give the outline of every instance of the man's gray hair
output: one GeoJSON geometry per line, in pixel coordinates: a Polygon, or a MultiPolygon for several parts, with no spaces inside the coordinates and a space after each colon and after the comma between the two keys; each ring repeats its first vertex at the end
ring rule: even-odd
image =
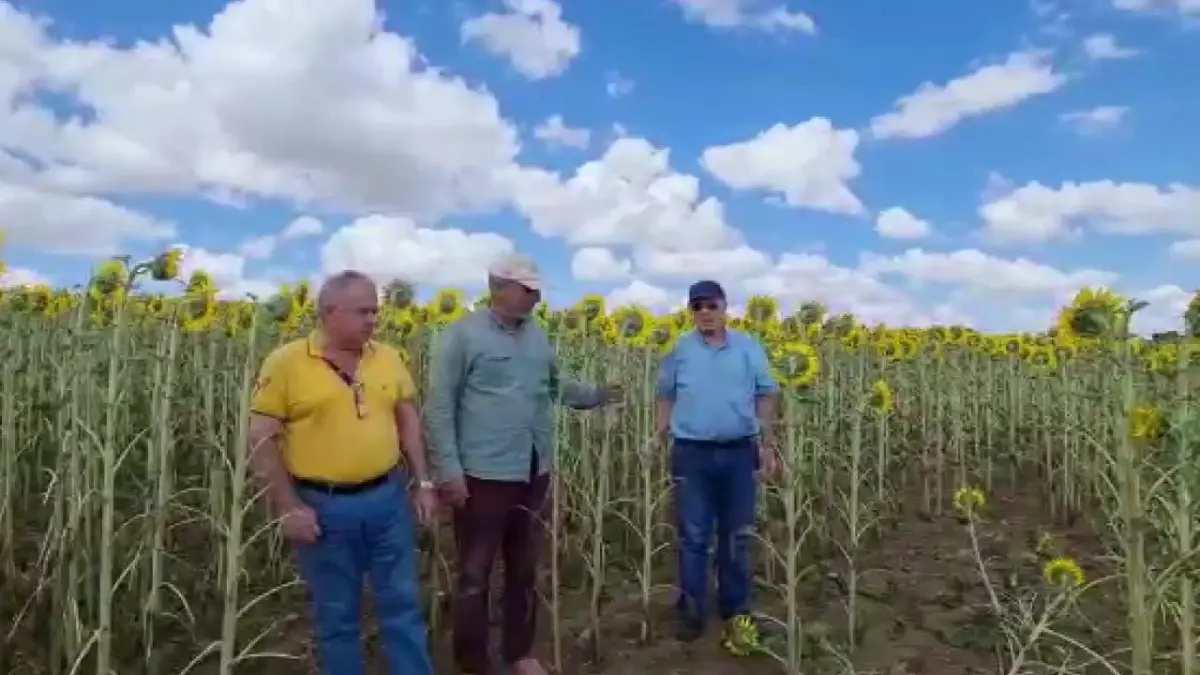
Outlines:
{"type": "Polygon", "coordinates": [[[356,270],[344,270],[325,279],[320,288],[317,297],[317,312],[323,314],[332,309],[333,299],[343,291],[358,284],[368,284],[375,288],[375,281],[369,276],[356,270]]]}

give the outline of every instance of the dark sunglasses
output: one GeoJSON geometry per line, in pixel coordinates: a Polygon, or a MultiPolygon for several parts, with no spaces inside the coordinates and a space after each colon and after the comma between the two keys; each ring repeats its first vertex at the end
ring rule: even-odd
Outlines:
{"type": "Polygon", "coordinates": [[[690,308],[693,312],[708,311],[717,311],[719,308],[719,303],[712,301],[698,301],[690,303],[690,308]]]}

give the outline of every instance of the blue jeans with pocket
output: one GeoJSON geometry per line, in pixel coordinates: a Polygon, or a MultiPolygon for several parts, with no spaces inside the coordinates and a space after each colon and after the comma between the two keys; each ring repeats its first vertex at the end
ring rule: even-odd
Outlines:
{"type": "Polygon", "coordinates": [[[418,553],[414,535],[414,520],[405,488],[397,476],[381,485],[355,494],[333,494],[303,487],[297,489],[299,498],[315,510],[322,534],[314,545],[296,547],[301,576],[307,585],[321,675],[364,675],[361,625],[364,581],[369,581],[389,675],[432,675],[433,671],[428,651],[426,625],[421,606],[416,566],[418,553]]]}
{"type": "Polygon", "coordinates": [[[673,443],[670,460],[674,494],[674,505],[678,542],[678,574],[679,596],[677,606],[681,619],[701,628],[708,617],[708,576],[711,540],[715,532],[717,540],[716,563],[718,614],[724,620],[750,611],[751,572],[748,553],[748,543],[754,523],[759,461],[757,442],[752,438],[726,442],[710,442],[676,439],[673,443]]]}

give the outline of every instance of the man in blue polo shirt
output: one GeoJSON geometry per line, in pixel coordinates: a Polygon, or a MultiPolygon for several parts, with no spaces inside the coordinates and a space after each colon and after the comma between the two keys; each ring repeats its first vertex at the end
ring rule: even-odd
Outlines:
{"type": "Polygon", "coordinates": [[[717,539],[716,566],[719,616],[726,622],[725,645],[738,654],[757,648],[758,628],[750,614],[751,573],[747,548],[754,524],[758,472],[773,473],[777,465],[776,446],[772,424],[777,387],[770,374],[764,348],[750,335],[726,327],[726,295],[720,284],[703,280],[689,287],[688,301],[696,329],[683,335],[660,365],[655,415],[658,434],[671,440],[671,463],[677,523],[680,638],[691,642],[703,634],[708,605],[708,577],[710,541],[715,529],[717,539]]]}

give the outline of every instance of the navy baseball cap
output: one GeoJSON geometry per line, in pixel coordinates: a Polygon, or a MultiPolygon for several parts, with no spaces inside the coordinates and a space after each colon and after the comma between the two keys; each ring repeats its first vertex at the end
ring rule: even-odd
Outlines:
{"type": "Polygon", "coordinates": [[[688,292],[688,300],[689,304],[698,300],[709,299],[718,299],[723,300],[726,298],[724,290],[720,284],[715,281],[709,280],[702,280],[691,285],[688,292]]]}

